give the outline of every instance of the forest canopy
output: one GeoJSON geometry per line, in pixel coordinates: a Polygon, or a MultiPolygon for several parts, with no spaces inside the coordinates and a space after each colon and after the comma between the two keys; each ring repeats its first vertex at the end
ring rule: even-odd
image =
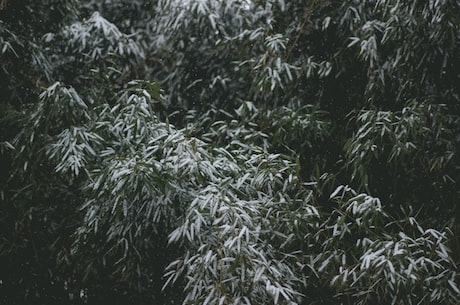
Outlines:
{"type": "Polygon", "coordinates": [[[459,304],[460,225],[458,204],[460,200],[460,94],[459,90],[460,4],[458,0],[417,1],[397,0],[341,1],[285,0],[0,0],[0,229],[0,304],[213,304],[459,304]]]}

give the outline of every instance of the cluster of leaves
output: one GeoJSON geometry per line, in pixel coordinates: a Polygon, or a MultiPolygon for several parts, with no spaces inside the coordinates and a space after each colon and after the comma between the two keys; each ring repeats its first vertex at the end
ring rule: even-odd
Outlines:
{"type": "Polygon", "coordinates": [[[88,79],[88,73],[93,69],[105,71],[106,77],[113,78],[126,78],[126,76],[119,74],[127,73],[136,66],[143,59],[144,55],[142,50],[138,44],[127,35],[121,32],[116,26],[105,19],[98,12],[94,12],[89,19],[82,22],[77,21],[68,26],[63,27],[57,34],[49,33],[43,36],[44,42],[48,45],[49,59],[53,63],[46,67],[49,72],[49,80],[58,79],[72,83],[85,83],[85,78],[88,79]],[[82,74],[81,79],[75,76],[78,73],[82,74]]]}
{"type": "Polygon", "coordinates": [[[158,0],[51,2],[49,13],[41,2],[0,2],[0,78],[3,82],[0,123],[1,205],[0,267],[8,272],[0,276],[0,302],[11,304],[33,303],[82,304],[114,303],[225,304],[459,304],[458,271],[458,201],[460,112],[456,59],[459,48],[459,9],[457,1],[335,1],[158,0]],[[38,19],[29,17],[32,9],[39,11],[38,19]]]}

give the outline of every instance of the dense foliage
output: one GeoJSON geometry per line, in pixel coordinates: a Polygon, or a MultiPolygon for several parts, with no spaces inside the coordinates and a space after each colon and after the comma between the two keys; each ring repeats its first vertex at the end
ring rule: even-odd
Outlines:
{"type": "Polygon", "coordinates": [[[459,276],[460,250],[458,215],[460,168],[460,101],[458,63],[460,44],[460,3],[456,0],[422,1],[382,0],[366,1],[200,0],[0,1],[0,304],[458,304],[460,300],[459,276]]]}

